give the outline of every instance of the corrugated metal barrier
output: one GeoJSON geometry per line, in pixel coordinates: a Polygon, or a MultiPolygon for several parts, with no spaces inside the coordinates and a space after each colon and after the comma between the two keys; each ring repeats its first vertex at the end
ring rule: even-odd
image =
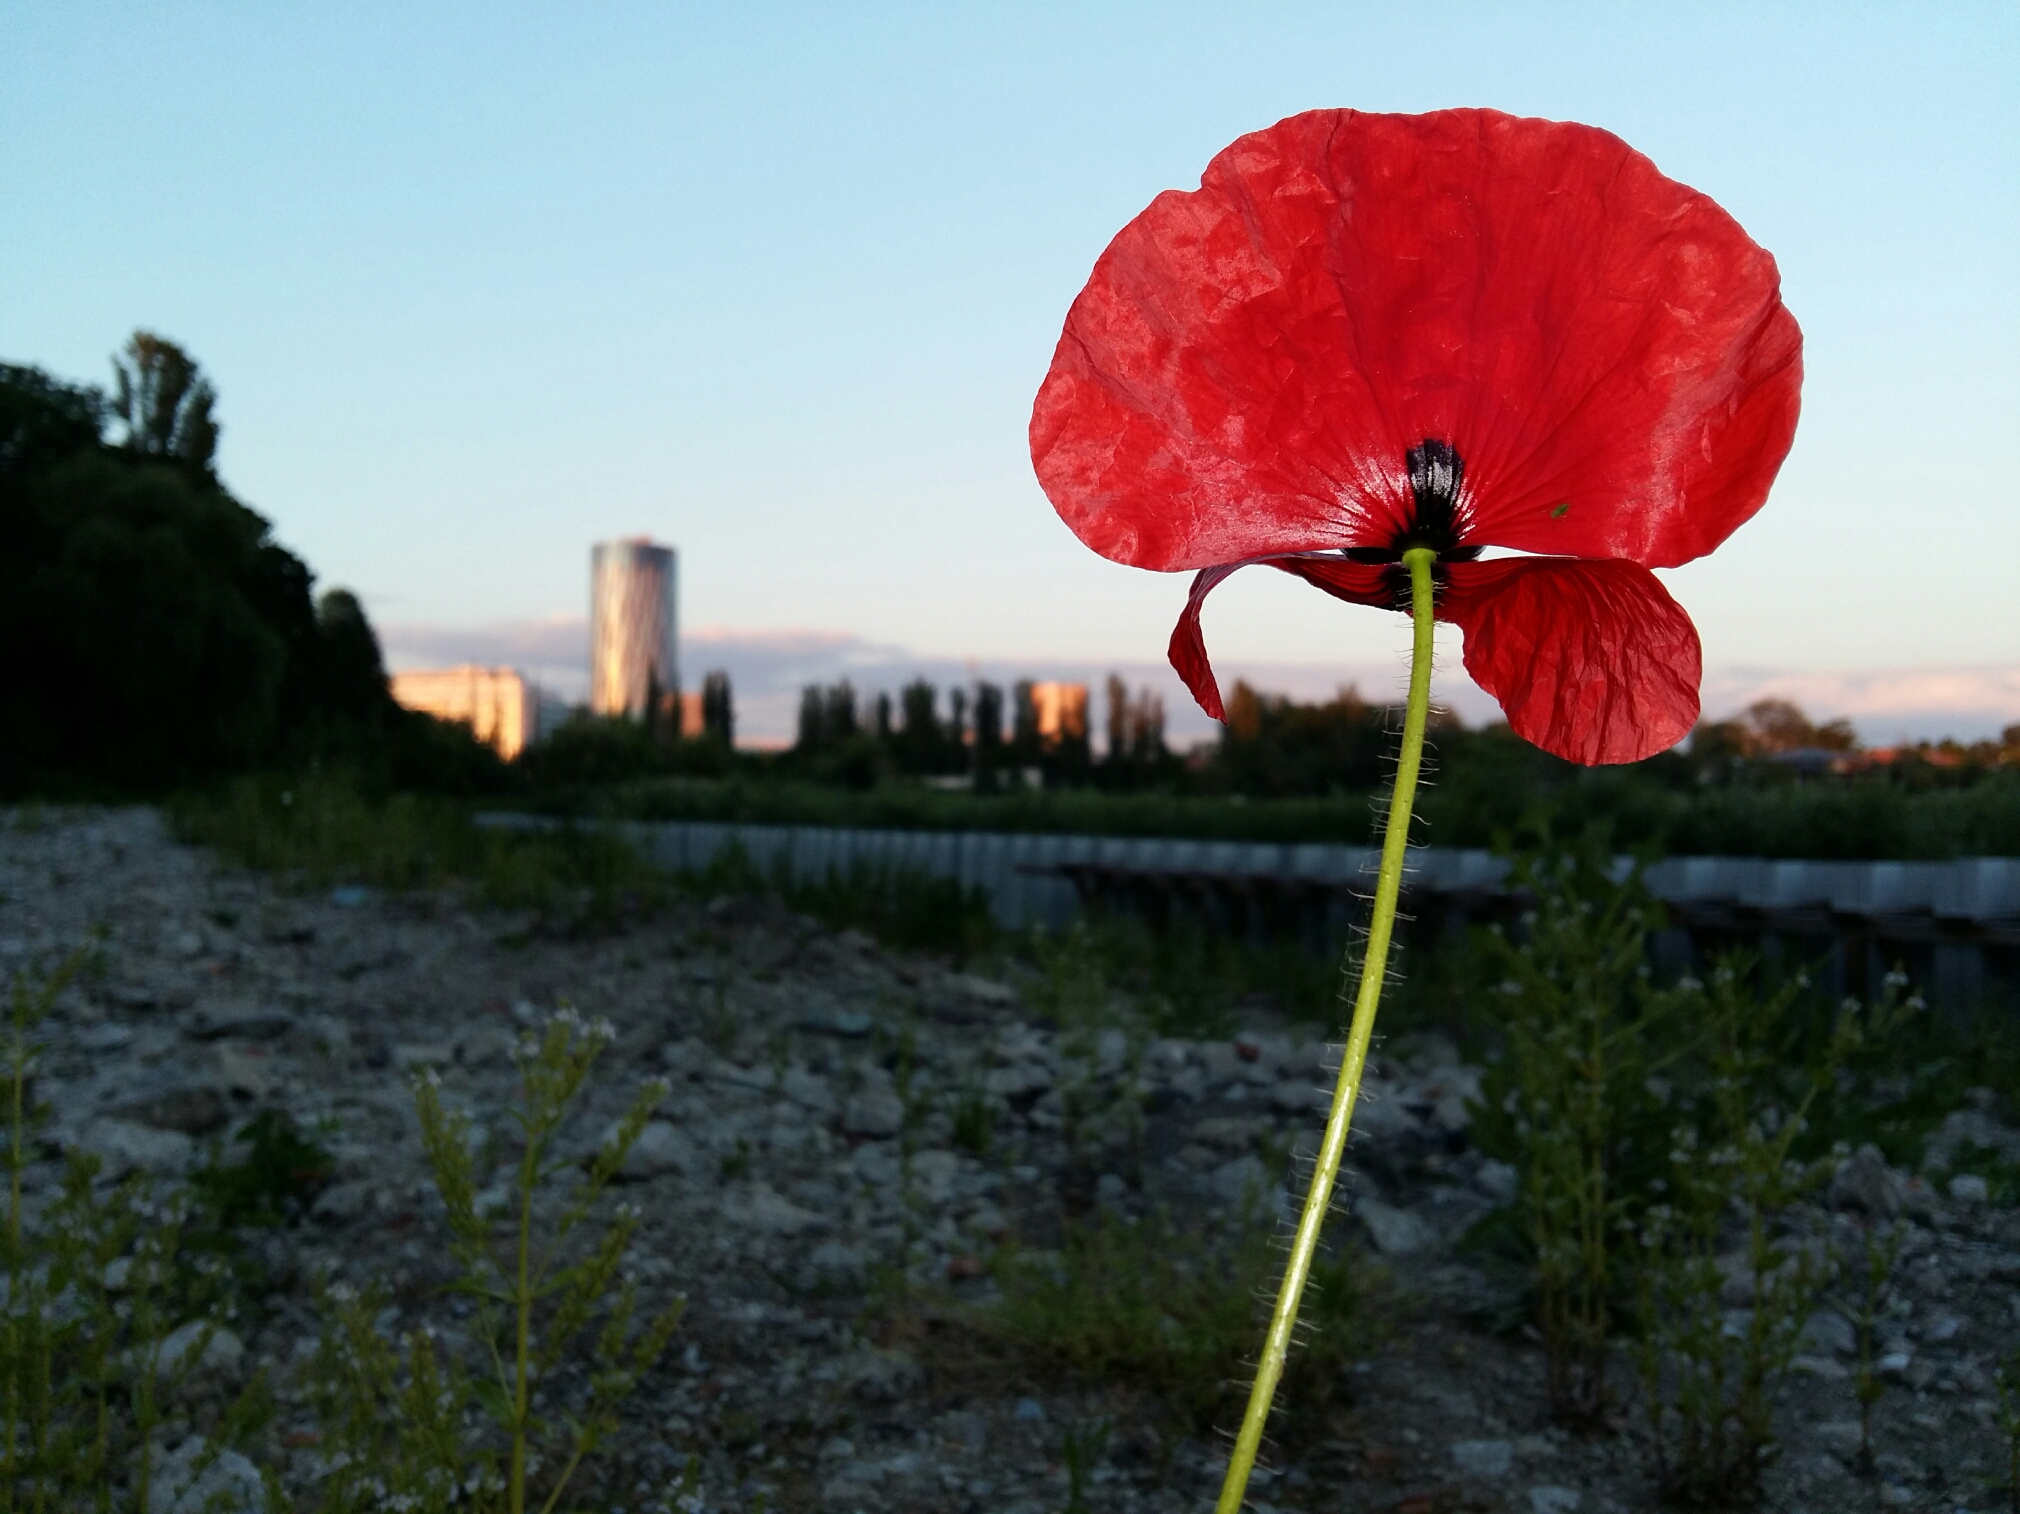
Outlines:
{"type": "MultiPolygon", "coordinates": [[[[617,828],[654,862],[671,870],[700,873],[737,848],[765,877],[809,885],[859,869],[901,871],[951,879],[982,893],[999,924],[1012,929],[1062,926],[1094,899],[1160,917],[1180,911],[1253,936],[1295,931],[1318,944],[1337,939],[1371,886],[1378,855],[1375,847],[1041,834],[881,830],[691,822],[625,823],[617,828]]],[[[2013,999],[2020,982],[2020,858],[1969,858],[1946,862],[1845,862],[1698,857],[1670,859],[1648,869],[1646,883],[1668,905],[1673,926],[1655,945],[1671,961],[1697,960],[1726,943],[1766,943],[1822,960],[1833,986],[1860,995],[1898,961],[1939,1005],[2013,999]]],[[[1508,862],[1486,851],[1421,847],[1411,852],[1405,902],[1423,929],[1510,914],[1521,902],[1505,886],[1508,862]]],[[[552,822],[498,814],[485,823],[530,826],[552,822]]]]}

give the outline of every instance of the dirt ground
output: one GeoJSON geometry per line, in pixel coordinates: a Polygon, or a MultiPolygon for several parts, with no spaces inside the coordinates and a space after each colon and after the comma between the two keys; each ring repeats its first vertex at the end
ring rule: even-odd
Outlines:
{"type": "MultiPolygon", "coordinates": [[[[266,1283],[231,1325],[242,1354],[218,1370],[272,1374],[281,1411],[251,1455],[305,1495],[321,1475],[316,1427],[299,1389],[317,1330],[318,1277],[388,1290],[388,1332],[426,1323],[458,1342],[441,1208],[422,1155],[409,1081],[426,1068],[500,1151],[517,1085],[513,1047],[561,1003],[614,1022],[618,1035],[571,1136],[586,1152],[649,1075],[673,1083],[617,1194],[644,1215],[630,1270],[648,1301],[689,1300],[671,1348],[634,1398],[596,1484],[598,1508],[663,1508],[693,1456],[707,1510],[935,1511],[1197,1511],[1210,1506],[1225,1452],[1218,1436],[1178,1423],[1153,1383],[1073,1379],[995,1328],[1006,1245],[1040,1260],[1062,1241],[1062,1215],[1125,1227],[1164,1223],[1226,1241],[1279,1232],[1292,1203],[1280,1177],[1316,1144],[1329,1048],[1262,1015],[1228,1041],[1133,1040],[1119,1031],[1075,1038],[1033,1013],[1014,969],[983,975],[830,931],[763,899],[682,900],[611,934],[554,937],[446,894],[396,899],[356,889],[294,891],[175,843],[158,814],[137,809],[14,815],[0,832],[0,970],[16,971],[97,939],[100,968],[61,999],[41,1091],[57,1115],[48,1157],[29,1172],[30,1193],[51,1191],[65,1145],[172,1182],[263,1109],[323,1132],[336,1166],[301,1222],[254,1236],[266,1283]]],[[[1351,1153],[1340,1237],[1365,1264],[1358,1312],[1250,1488],[1256,1510],[1612,1512],[1656,1506],[1626,1363],[1616,1424],[1573,1435],[1548,1421],[1540,1348],[1509,1320],[1507,1290],[1456,1246],[1460,1235],[1512,1193],[1513,1172],[1474,1151],[1467,1134],[1480,1072],[1431,1037],[1383,1045],[1351,1153]]],[[[1891,1205],[1905,1227],[1870,1466],[1860,1469],[1849,1326],[1828,1308],[1814,1316],[1780,1408],[1766,1509],[2007,1509],[1993,1367],[2020,1338],[2020,1214],[1883,1167],[1853,1172],[1810,1217],[1819,1234],[1846,1231],[1891,1205]]],[[[2011,1145],[2015,1135],[1967,1107],[1942,1138],[2011,1145]]]]}

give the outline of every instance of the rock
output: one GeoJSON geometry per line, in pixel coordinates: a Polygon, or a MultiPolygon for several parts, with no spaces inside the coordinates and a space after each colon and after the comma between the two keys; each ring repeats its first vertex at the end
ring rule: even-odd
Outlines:
{"type": "Polygon", "coordinates": [[[789,1236],[826,1228],[828,1223],[823,1217],[788,1200],[766,1183],[760,1181],[736,1185],[722,1199],[722,1214],[732,1223],[773,1235],[789,1236]]]}
{"type": "Polygon", "coordinates": [[[246,1456],[226,1448],[214,1451],[201,1436],[190,1436],[173,1453],[153,1448],[146,1514],[257,1514],[267,1508],[266,1490],[259,1470],[246,1456]]]}
{"type": "Polygon", "coordinates": [[[1474,1187],[1498,1204],[1512,1203],[1519,1192],[1520,1180],[1519,1171],[1511,1164],[1489,1158],[1482,1161],[1473,1178],[1474,1187]]]}
{"type": "Polygon", "coordinates": [[[1814,1433],[1830,1452],[1840,1460],[1849,1463],[1857,1456],[1863,1441],[1862,1427],[1856,1419],[1823,1423],[1815,1427],[1814,1433]]]}
{"type": "Polygon", "coordinates": [[[860,1039],[869,1035],[874,1025],[873,1017],[863,1013],[838,1009],[826,1009],[811,1012],[801,1017],[797,1024],[798,1028],[812,1033],[829,1035],[846,1039],[860,1039]]]}
{"type": "Polygon", "coordinates": [[[121,1051],[131,1044],[134,1033],[130,1027],[114,1022],[105,1022],[82,1027],[75,1035],[75,1043],[81,1050],[97,1055],[121,1051]]]}
{"type": "Polygon", "coordinates": [[[866,1257],[860,1248],[830,1240],[815,1246],[808,1254],[801,1272],[801,1283],[806,1289],[855,1287],[861,1284],[866,1274],[866,1257]]]}
{"type": "MultiPolygon", "coordinates": [[[[648,1122],[628,1154],[618,1175],[624,1180],[645,1181],[675,1173],[692,1178],[706,1176],[711,1165],[707,1155],[679,1128],[667,1121],[653,1120],[648,1122]]],[[[605,1134],[605,1142],[615,1134],[617,1127],[614,1123],[605,1134]]]]}
{"type": "Polygon", "coordinates": [[[1915,1221],[1925,1224],[1935,1223],[1939,1208],[1937,1189],[1926,1179],[1918,1175],[1904,1179],[1901,1186],[1901,1212],[1915,1221]]]}
{"type": "Polygon", "coordinates": [[[1836,1211],[1857,1210],[1873,1221],[1890,1222],[1901,1214],[1904,1184],[1902,1178],[1891,1170],[1877,1147],[1868,1143],[1841,1165],[1831,1180],[1827,1196],[1830,1207],[1836,1211]]]}
{"type": "Polygon", "coordinates": [[[190,1168],[196,1148],[190,1137],[177,1131],[161,1130],[110,1117],[93,1121],[78,1138],[76,1144],[102,1159],[101,1177],[113,1181],[137,1170],[153,1175],[180,1176],[190,1168]]]}
{"type": "Polygon", "coordinates": [[[1051,1070],[1038,1060],[1020,1060],[1005,1066],[993,1068],[985,1075],[984,1088],[989,1095],[1012,1104],[1030,1101],[1051,1088],[1053,1081],[1051,1070]]]}
{"type": "Polygon", "coordinates": [[[257,1101],[267,1098],[275,1089],[270,1061],[262,1050],[250,1046],[225,1043],[218,1047],[215,1060],[218,1080],[226,1092],[257,1101]]]}
{"type": "Polygon", "coordinates": [[[457,1059],[454,1046],[446,1042],[417,1042],[396,1044],[392,1048],[392,1063],[404,1071],[410,1072],[422,1069],[440,1069],[452,1066],[457,1059]]]}
{"type": "Polygon", "coordinates": [[[953,972],[946,980],[947,986],[954,992],[985,1005],[1007,1008],[1016,1004],[1018,997],[1016,990],[1010,985],[971,974],[953,972]]]}
{"type": "Polygon", "coordinates": [[[896,1136],[904,1126],[905,1110],[894,1089],[872,1085],[851,1096],[845,1106],[842,1118],[842,1129],[845,1134],[877,1139],[896,1136]]]}
{"type": "Polygon", "coordinates": [[[1437,1233],[1430,1224],[1413,1212],[1370,1197],[1362,1197],[1355,1202],[1353,1211],[1366,1227],[1376,1249],[1386,1255],[1409,1255],[1429,1249],[1437,1241],[1437,1233]]]}
{"type": "Polygon", "coordinates": [[[1320,1107],[1322,1092],[1310,1084],[1296,1079],[1285,1079],[1274,1084],[1269,1090],[1269,1102],[1272,1108],[1280,1112],[1290,1114],[1302,1113],[1320,1107]]]}
{"type": "Polygon", "coordinates": [[[803,1064],[789,1064],[779,1083],[779,1093],[817,1118],[824,1120],[834,1116],[837,1104],[835,1093],[828,1079],[810,1071],[803,1064]]]}
{"type": "Polygon", "coordinates": [[[203,1321],[192,1321],[179,1327],[161,1340],[157,1361],[157,1369],[164,1378],[194,1370],[232,1372],[237,1369],[246,1354],[243,1342],[231,1330],[203,1321]]]}
{"type": "Polygon", "coordinates": [[[1199,1121],[1192,1129],[1193,1140],[1219,1151],[1233,1153],[1253,1151],[1270,1127],[1268,1121],[1252,1117],[1222,1116],[1199,1121]]]}
{"type": "Polygon", "coordinates": [[[1948,1183],[1948,1195],[1957,1202],[1983,1205],[1989,1201],[1990,1189],[1987,1179],[1980,1175],[1967,1173],[1953,1176],[1948,1183]]]}
{"type": "Polygon", "coordinates": [[[1897,1382],[1906,1380],[1914,1359],[1911,1352],[1904,1350],[1893,1350],[1882,1355],[1875,1365],[1880,1377],[1897,1382]]]}
{"type": "Polygon", "coordinates": [[[1810,1315],[1804,1326],[1799,1343],[1799,1350],[1822,1355],[1850,1355],[1857,1351],[1856,1329],[1845,1317],[1834,1310],[1821,1309],[1810,1315]]]}
{"type": "Polygon", "coordinates": [[[206,1135],[221,1129],[229,1120],[229,1106],[223,1092],[215,1085],[207,1082],[181,1085],[123,1106],[116,1112],[119,1117],[157,1129],[178,1131],[189,1136],[206,1135]]]}
{"type": "Polygon", "coordinates": [[[1259,1157],[1252,1153],[1221,1164],[1210,1175],[1208,1181],[1217,1199],[1226,1206],[1233,1207],[1260,1199],[1273,1187],[1268,1171],[1259,1157]]]}
{"type": "Polygon", "coordinates": [[[184,1034],[196,1039],[211,1040],[227,1038],[254,1040],[275,1038],[292,1029],[298,1022],[294,1015],[281,1008],[256,1004],[204,1004],[190,1012],[183,1025],[184,1034]]]}
{"type": "Polygon", "coordinates": [[[1374,1142],[1421,1130],[1421,1121],[1410,1110],[1397,1087],[1368,1075],[1364,1080],[1353,1114],[1353,1131],[1356,1139],[1374,1142]]]}
{"type": "Polygon", "coordinates": [[[1119,1210],[1126,1202],[1129,1191],[1128,1182],[1117,1173],[1103,1173],[1096,1181],[1095,1200],[1097,1206],[1110,1211],[1119,1210]]]}
{"type": "Polygon", "coordinates": [[[1506,1439],[1463,1440],[1453,1444],[1450,1449],[1452,1460],[1462,1474],[1483,1477],[1497,1477],[1505,1475],[1511,1470],[1513,1462],[1513,1444],[1506,1439]]]}
{"type": "Polygon", "coordinates": [[[1095,1057],[1098,1068],[1104,1076],[1113,1077],[1122,1072],[1128,1061],[1129,1049],[1129,1038],[1122,1030],[1112,1028],[1101,1031],[1096,1039],[1095,1057]]]}
{"type": "Polygon", "coordinates": [[[914,1195],[928,1204],[937,1207],[946,1204],[953,1194],[960,1169],[960,1159],[955,1152],[935,1149],[922,1152],[913,1157],[910,1166],[910,1178],[914,1195]]]}
{"type": "Polygon", "coordinates": [[[1426,1082],[1415,1096],[1417,1100],[1430,1105],[1429,1121],[1445,1132],[1456,1133],[1469,1129],[1471,1121],[1470,1103],[1478,1099],[1483,1069],[1455,1065],[1442,1070],[1437,1077],[1426,1082]]]}
{"type": "Polygon", "coordinates": [[[1577,1514],[1582,1504],[1582,1495],[1577,1489],[1556,1485],[1537,1485],[1528,1489],[1527,1498],[1532,1514],[1577,1514]]]}
{"type": "Polygon", "coordinates": [[[330,1184],[318,1195],[310,1211],[313,1218],[330,1224],[346,1224],[362,1216],[368,1204],[374,1185],[367,1180],[352,1180],[330,1184]]]}
{"type": "Polygon", "coordinates": [[[861,1396],[872,1400],[887,1401],[910,1391],[922,1382],[924,1375],[916,1361],[904,1352],[878,1348],[865,1343],[859,1345],[843,1363],[840,1375],[843,1381],[861,1396]]]}
{"type": "Polygon", "coordinates": [[[1923,1330],[1921,1338],[1924,1343],[1931,1345],[1947,1344],[1955,1340],[1963,1330],[1963,1322],[1957,1315],[1947,1313],[1936,1316],[1923,1330]]]}

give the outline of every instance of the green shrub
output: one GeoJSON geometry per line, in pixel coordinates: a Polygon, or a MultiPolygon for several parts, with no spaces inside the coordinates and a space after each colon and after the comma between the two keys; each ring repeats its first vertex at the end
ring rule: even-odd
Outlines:
{"type": "Polygon", "coordinates": [[[95,1157],[73,1153],[57,1194],[32,1207],[22,1191],[33,1135],[49,1114],[30,1105],[27,1094],[42,1052],[36,1030],[84,960],[80,953],[40,980],[23,973],[13,977],[0,1078],[6,1092],[8,1203],[0,1263],[0,1507],[150,1510],[159,1503],[150,1486],[163,1465],[156,1433],[172,1419],[185,1420],[201,1440],[194,1459],[201,1466],[257,1429],[268,1413],[264,1382],[257,1378],[220,1411],[210,1395],[192,1392],[212,1342],[233,1310],[229,1272],[185,1246],[190,1217],[186,1194],[157,1195],[138,1176],[108,1188],[95,1157]]]}
{"type": "MultiPolygon", "coordinates": [[[[1002,1298],[980,1316],[985,1331],[1038,1364],[1083,1385],[1131,1386],[1160,1407],[1178,1433],[1204,1433],[1239,1390],[1244,1356],[1253,1350],[1256,1300],[1274,1286],[1282,1261],[1269,1223],[1251,1212],[1231,1240],[1219,1240],[1158,1213],[1134,1221],[1099,1212],[1082,1221],[1068,1222],[1058,1251],[1002,1250],[992,1267],[1002,1298]]],[[[1340,1249],[1320,1259],[1304,1314],[1305,1338],[1289,1369],[1295,1386],[1284,1398],[1302,1410],[1337,1401],[1337,1380],[1346,1363],[1367,1352],[1380,1337],[1366,1302],[1377,1278],[1354,1251],[1340,1249]]]]}
{"type": "Polygon", "coordinates": [[[1518,858],[1513,880],[1534,895],[1519,941],[1497,930],[1485,934],[1485,957],[1503,978],[1486,1003],[1506,1048],[1485,1077],[1475,1134],[1484,1151],[1515,1163],[1521,1176],[1516,1208],[1534,1276],[1533,1309],[1545,1346],[1550,1407],[1560,1417],[1594,1424],[1611,1406],[1606,1364],[1621,1304],[1622,1241],[1631,1224],[1638,1194],[1653,1176],[1662,1115],[1648,1082],[1662,1067],[1660,1040],[1675,1009],[1673,996],[1657,991],[1644,968],[1645,938],[1661,921],[1660,910],[1635,875],[1616,881],[1605,849],[1591,845],[1518,858]]]}
{"type": "Polygon", "coordinates": [[[682,1301],[639,1325],[634,1287],[620,1275],[639,1221],[635,1208],[618,1205],[598,1234],[579,1235],[667,1088],[663,1081],[649,1082],[567,1192],[551,1193],[552,1181],[577,1165],[554,1144],[611,1032],[562,1009],[517,1049],[523,1101],[512,1111],[519,1135],[506,1206],[497,1213],[480,1194],[467,1115],[445,1106],[436,1081],[425,1072],[414,1081],[424,1145],[444,1205],[458,1274],[453,1289],[475,1303],[474,1352],[467,1358],[420,1329],[390,1342],[374,1326],[383,1298],[335,1283],[325,1289],[327,1319],[313,1388],[330,1470],[323,1492],[322,1514],[404,1507],[523,1511],[559,1508],[578,1470],[616,1428],[619,1406],[661,1354],[682,1312],[682,1301]],[[590,1367],[584,1389],[569,1402],[556,1402],[557,1370],[587,1339],[590,1367]]]}

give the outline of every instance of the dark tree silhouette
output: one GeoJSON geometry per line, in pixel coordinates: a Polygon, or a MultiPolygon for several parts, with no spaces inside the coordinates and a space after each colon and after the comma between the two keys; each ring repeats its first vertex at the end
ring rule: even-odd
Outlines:
{"type": "Polygon", "coordinates": [[[731,680],[725,671],[714,671],[705,675],[702,690],[702,724],[704,734],[720,739],[726,746],[734,743],[734,719],[731,680]]]}
{"type": "Polygon", "coordinates": [[[207,477],[211,476],[220,426],[212,412],[218,395],[195,361],[178,344],[143,330],[134,332],[123,353],[112,360],[117,384],[111,411],[125,426],[124,448],[136,456],[179,463],[207,477]]]}

